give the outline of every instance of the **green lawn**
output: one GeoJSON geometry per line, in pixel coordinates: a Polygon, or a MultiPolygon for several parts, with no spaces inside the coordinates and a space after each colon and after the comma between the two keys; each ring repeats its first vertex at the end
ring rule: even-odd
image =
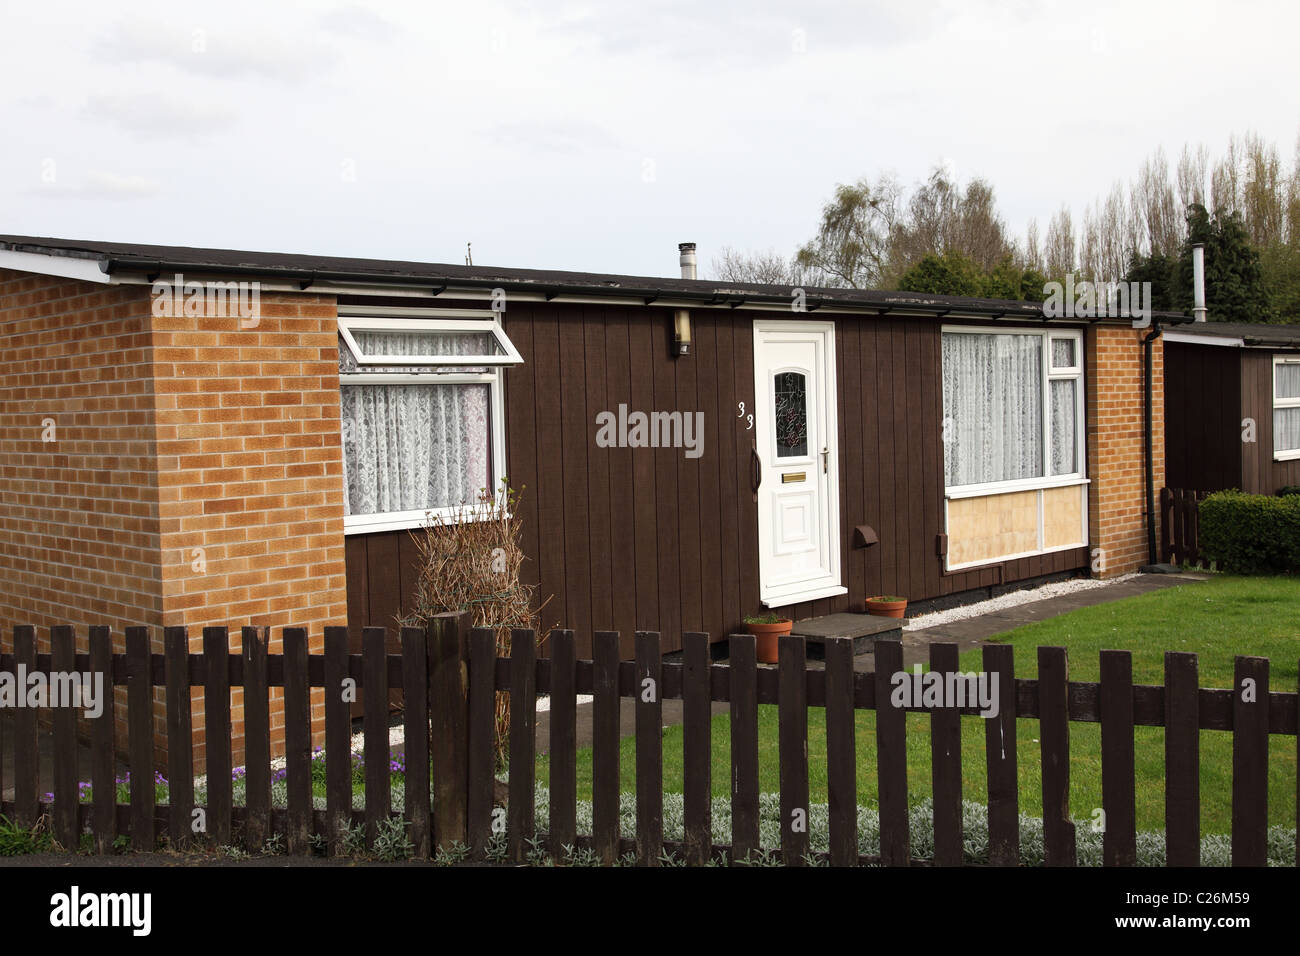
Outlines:
{"type": "MultiPolygon", "coordinates": [[[[1300,579],[1217,576],[1204,583],[1193,582],[1138,597],[1088,608],[1007,632],[997,639],[1014,645],[1017,676],[1035,676],[1037,645],[1067,646],[1072,680],[1098,681],[1100,649],[1131,649],[1135,684],[1163,684],[1163,652],[1171,649],[1199,654],[1201,687],[1231,687],[1234,654],[1270,657],[1271,689],[1295,692],[1300,651],[1300,579]]],[[[1229,833],[1231,813],[1231,734],[1220,731],[1201,732],[1202,833],[1229,833]]],[[[1164,830],[1163,729],[1139,726],[1136,730],[1137,819],[1140,830],[1164,830]]],[[[1071,813],[1084,819],[1101,804],[1100,725],[1070,723],[1071,813]]],[[[1275,737],[1271,740],[1269,774],[1269,824],[1295,827],[1296,738],[1275,737]]],[[[1018,720],[1018,764],[1021,812],[1041,814],[1041,770],[1037,720],[1018,720]]],[[[907,718],[908,784],[911,801],[930,796],[929,716],[913,714],[907,718]]],[[[983,720],[972,716],[963,720],[964,798],[984,802],[987,794],[983,720]]],[[[874,713],[857,713],[858,801],[865,806],[876,806],[874,713]]],[[[778,791],[777,711],[773,705],[759,707],[760,785],[764,792],[778,791]]],[[[821,708],[810,708],[808,745],[812,802],[826,802],[825,721],[821,708]]],[[[726,797],[729,783],[729,719],[724,715],[713,720],[713,794],[726,797]]],[[[680,725],[664,730],[664,790],[671,793],[682,790],[682,734],[680,725]]],[[[635,791],[635,743],[631,736],[621,742],[621,789],[635,791]]],[[[579,799],[591,799],[591,751],[583,750],[578,755],[579,799]]],[[[975,649],[962,656],[963,669],[979,670],[980,650],[975,649]]],[[[548,760],[538,760],[538,782],[547,782],[548,760]]]]}

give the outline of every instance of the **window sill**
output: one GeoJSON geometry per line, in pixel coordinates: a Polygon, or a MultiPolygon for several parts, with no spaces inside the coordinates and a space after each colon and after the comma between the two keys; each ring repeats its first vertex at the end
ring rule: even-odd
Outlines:
{"type": "Polygon", "coordinates": [[[957,499],[992,496],[1005,494],[1085,485],[1090,484],[1090,479],[1077,475],[1072,475],[1044,479],[1040,478],[957,487],[945,490],[945,499],[957,499]]]}
{"type": "Polygon", "coordinates": [[[462,508],[444,508],[425,511],[353,516],[344,516],[344,535],[349,536],[400,530],[414,530],[430,526],[435,516],[444,524],[451,524],[477,520],[488,520],[513,517],[508,513],[504,514],[497,512],[486,514],[477,514],[472,509],[476,506],[466,506],[462,508]]]}
{"type": "Polygon", "coordinates": [[[1300,449],[1295,450],[1275,452],[1272,459],[1276,462],[1300,460],[1300,449]]]}

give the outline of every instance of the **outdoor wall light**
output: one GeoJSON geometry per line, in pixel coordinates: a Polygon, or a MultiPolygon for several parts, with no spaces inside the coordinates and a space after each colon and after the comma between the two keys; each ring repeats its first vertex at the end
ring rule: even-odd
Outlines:
{"type": "Polygon", "coordinates": [[[675,357],[690,354],[691,338],[691,331],[690,312],[686,309],[677,309],[674,316],[674,339],[673,344],[675,357]]]}

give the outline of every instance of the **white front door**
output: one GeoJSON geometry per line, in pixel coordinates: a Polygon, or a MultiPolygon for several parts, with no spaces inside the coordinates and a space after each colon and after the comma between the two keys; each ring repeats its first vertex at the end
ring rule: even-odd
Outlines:
{"type": "Polygon", "coordinates": [[[835,367],[833,322],[759,320],[754,322],[756,466],[760,557],[760,597],[765,606],[778,606],[847,593],[841,584],[835,367]]]}

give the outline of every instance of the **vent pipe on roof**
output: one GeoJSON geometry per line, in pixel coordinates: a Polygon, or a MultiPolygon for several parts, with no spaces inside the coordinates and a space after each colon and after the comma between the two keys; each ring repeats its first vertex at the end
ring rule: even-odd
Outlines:
{"type": "Polygon", "coordinates": [[[1207,318],[1207,312],[1205,296],[1204,255],[1204,243],[1194,243],[1192,249],[1194,299],[1193,314],[1195,322],[1205,322],[1207,318]]]}
{"type": "Polygon", "coordinates": [[[679,243],[681,275],[683,279],[693,280],[697,278],[696,259],[696,244],[692,242],[679,243]]]}

